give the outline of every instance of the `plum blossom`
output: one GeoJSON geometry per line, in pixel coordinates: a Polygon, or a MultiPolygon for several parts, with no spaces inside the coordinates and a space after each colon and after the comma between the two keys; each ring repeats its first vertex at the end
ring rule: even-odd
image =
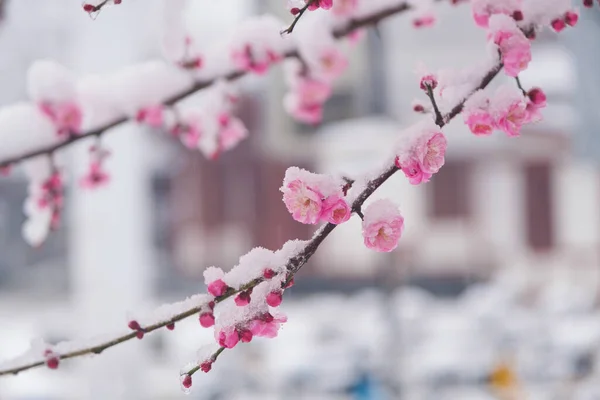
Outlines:
{"type": "Polygon", "coordinates": [[[296,221],[306,224],[314,224],[318,222],[320,218],[323,206],[322,195],[314,189],[308,186],[303,182],[299,180],[295,180],[286,185],[282,190],[283,192],[283,200],[288,210],[296,221]]]}
{"type": "Polygon", "coordinates": [[[358,0],[336,0],[333,4],[332,11],[334,15],[345,17],[352,16],[357,9],[358,5],[358,0]]]}
{"type": "Polygon", "coordinates": [[[390,252],[396,248],[403,231],[404,223],[404,219],[400,213],[397,206],[387,199],[381,199],[370,204],[364,212],[364,219],[362,225],[363,236],[365,245],[369,248],[379,252],[390,252]]]}
{"type": "Polygon", "coordinates": [[[284,106],[287,112],[293,117],[299,121],[311,124],[317,124],[321,122],[323,114],[323,103],[330,97],[332,90],[331,85],[323,81],[307,77],[298,79],[293,87],[291,92],[286,95],[284,99],[284,106]]]}
{"type": "Polygon", "coordinates": [[[334,224],[340,224],[347,221],[351,215],[351,209],[346,200],[338,196],[334,195],[329,197],[325,199],[323,203],[322,208],[320,219],[334,224]]]}
{"type": "Polygon", "coordinates": [[[42,113],[50,119],[55,126],[59,137],[64,138],[73,135],[81,134],[81,132],[83,117],[81,108],[77,103],[70,101],[59,103],[43,102],[39,104],[39,108],[42,113]]]}
{"type": "Polygon", "coordinates": [[[218,342],[220,346],[230,349],[235,347],[240,341],[240,336],[238,330],[234,327],[228,327],[219,331],[215,331],[216,338],[215,338],[218,342]]]}
{"type": "Polygon", "coordinates": [[[224,112],[219,114],[218,118],[219,128],[218,137],[219,151],[226,151],[231,149],[248,136],[248,131],[241,120],[239,118],[233,117],[224,112]]]}
{"type": "Polygon", "coordinates": [[[312,63],[311,68],[312,72],[326,80],[329,81],[336,79],[341,76],[343,72],[347,69],[349,63],[347,57],[335,46],[326,46],[320,51],[316,63],[312,63]]]}
{"type": "Polygon", "coordinates": [[[148,106],[141,109],[137,112],[136,117],[137,122],[146,124],[151,127],[158,128],[162,126],[164,121],[164,106],[160,105],[151,105],[153,106],[148,106]]]}
{"type": "Polygon", "coordinates": [[[502,14],[498,14],[490,17],[488,36],[498,47],[501,54],[505,72],[508,76],[515,77],[522,71],[526,69],[531,59],[531,43],[517,25],[514,19],[502,14]]]}
{"type": "Polygon", "coordinates": [[[333,6],[333,0],[308,0],[304,0],[306,4],[310,4],[308,6],[308,10],[312,11],[321,8],[325,10],[330,10],[333,6]],[[312,3],[308,3],[311,2],[312,1],[312,3]]]}
{"type": "Polygon", "coordinates": [[[490,101],[486,94],[482,91],[478,91],[471,96],[471,98],[466,101],[464,107],[462,114],[465,122],[473,134],[480,136],[487,136],[491,135],[495,127],[495,122],[489,111],[490,101]]]}
{"type": "Polygon", "coordinates": [[[259,337],[273,338],[276,337],[280,328],[283,323],[287,322],[287,317],[283,315],[278,315],[274,316],[269,313],[265,313],[256,318],[250,322],[249,328],[253,335],[259,337]]]}
{"type": "Polygon", "coordinates": [[[105,185],[110,181],[110,177],[104,168],[104,160],[110,153],[99,146],[92,146],[90,149],[90,161],[87,173],[81,178],[80,183],[81,187],[87,189],[95,189],[105,185]]]}
{"type": "Polygon", "coordinates": [[[426,123],[419,124],[412,129],[406,132],[406,137],[401,141],[397,151],[396,164],[404,173],[411,183],[415,185],[420,183],[429,181],[432,175],[438,172],[443,165],[447,144],[446,138],[437,126],[431,122],[427,121],[426,123]]]}
{"type": "Polygon", "coordinates": [[[498,88],[491,100],[490,109],[492,115],[496,123],[496,128],[504,132],[511,137],[519,136],[522,125],[526,123],[528,117],[527,104],[523,95],[517,88],[511,85],[504,85],[498,88]]]}

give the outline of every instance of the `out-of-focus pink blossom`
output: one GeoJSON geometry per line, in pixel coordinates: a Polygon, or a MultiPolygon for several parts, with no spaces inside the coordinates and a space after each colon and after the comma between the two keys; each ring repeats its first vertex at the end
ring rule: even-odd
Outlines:
{"type": "Polygon", "coordinates": [[[287,317],[280,315],[275,317],[268,313],[266,313],[255,319],[250,323],[249,328],[254,336],[270,338],[276,337],[281,326],[281,325],[287,321],[287,317]]]}
{"type": "Polygon", "coordinates": [[[318,70],[319,75],[323,76],[327,80],[333,80],[339,77],[347,68],[349,63],[347,58],[337,47],[331,46],[323,49],[319,57],[318,70]]]}
{"type": "Polygon", "coordinates": [[[39,108],[54,124],[57,130],[57,134],[61,137],[65,137],[71,135],[77,135],[81,133],[83,117],[81,108],[76,102],[51,103],[45,102],[40,104],[39,103],[39,108]]]}
{"type": "Polygon", "coordinates": [[[358,0],[336,0],[333,6],[332,11],[335,15],[342,16],[349,16],[353,15],[357,8],[358,4],[358,0]]]}
{"type": "MultiPolygon", "coordinates": [[[[325,10],[328,10],[332,8],[333,4],[333,0],[312,0],[312,3],[308,6],[308,10],[312,11],[321,8],[325,10]]],[[[305,0],[305,3],[308,4],[310,0],[305,0]]]]}
{"type": "Polygon", "coordinates": [[[101,162],[97,161],[92,161],[89,166],[89,169],[86,175],[84,175],[80,181],[81,187],[87,189],[95,189],[101,187],[105,185],[110,181],[110,177],[104,170],[101,162]]]}
{"type": "Polygon", "coordinates": [[[137,122],[146,124],[152,127],[158,128],[162,126],[164,121],[164,107],[161,105],[155,105],[151,106],[145,107],[139,110],[136,116],[137,122]]]}

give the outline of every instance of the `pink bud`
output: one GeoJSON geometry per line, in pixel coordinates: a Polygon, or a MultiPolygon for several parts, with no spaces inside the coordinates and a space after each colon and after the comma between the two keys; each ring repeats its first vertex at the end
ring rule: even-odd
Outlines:
{"type": "Polygon", "coordinates": [[[282,300],[282,292],[278,291],[274,291],[269,293],[266,297],[266,301],[269,306],[273,307],[277,307],[281,304],[282,300]]]}
{"type": "Polygon", "coordinates": [[[59,359],[56,357],[51,357],[46,360],[46,364],[49,369],[57,369],[59,365],[59,359]]]}
{"type": "Polygon", "coordinates": [[[202,363],[201,362],[200,368],[203,372],[208,373],[212,368],[212,361],[208,360],[210,361],[206,361],[202,363]]]}
{"type": "Polygon", "coordinates": [[[274,319],[273,315],[268,312],[264,314],[263,314],[261,318],[264,322],[269,323],[274,321],[274,319]]]}
{"type": "Polygon", "coordinates": [[[189,389],[192,385],[192,378],[190,375],[186,374],[183,379],[182,382],[183,387],[187,389],[189,389]]]}
{"type": "Polygon", "coordinates": [[[561,32],[566,26],[565,21],[561,19],[554,19],[551,24],[553,29],[557,32],[561,32]]]}
{"type": "Polygon", "coordinates": [[[285,289],[286,289],[290,288],[294,286],[294,278],[292,277],[288,282],[285,287],[285,289]]]}
{"type": "Polygon", "coordinates": [[[565,15],[564,19],[567,25],[571,26],[572,27],[576,25],[578,21],[579,17],[578,13],[577,13],[573,11],[568,11],[565,15]]]}
{"type": "Polygon", "coordinates": [[[175,325],[174,323],[170,323],[167,325],[166,326],[167,329],[172,331],[173,330],[175,329],[175,325]]]}
{"type": "Polygon", "coordinates": [[[429,86],[433,91],[437,86],[438,84],[437,79],[434,75],[430,74],[426,75],[421,78],[420,87],[422,90],[427,91],[429,86]]]}
{"type": "Polygon", "coordinates": [[[136,337],[141,340],[144,336],[144,332],[141,330],[140,330],[136,332],[136,337]]]}
{"type": "Polygon", "coordinates": [[[538,106],[544,106],[546,103],[547,99],[545,93],[539,88],[532,88],[527,94],[529,98],[532,102],[533,103],[538,106]]]}
{"type": "Polygon", "coordinates": [[[292,15],[297,15],[300,11],[300,9],[296,7],[295,7],[290,10],[290,11],[292,15]]]}
{"type": "Polygon", "coordinates": [[[251,299],[250,295],[251,294],[246,291],[242,291],[244,292],[241,292],[236,296],[234,301],[237,306],[245,306],[249,304],[251,299]]]}
{"type": "Polygon", "coordinates": [[[413,107],[413,111],[417,112],[422,113],[425,111],[424,106],[420,104],[415,104],[413,107]]]}
{"type": "Polygon", "coordinates": [[[128,327],[133,330],[137,330],[136,331],[141,329],[141,327],[137,321],[133,320],[128,323],[128,327]]]}
{"type": "Polygon", "coordinates": [[[121,4],[122,2],[122,0],[114,0],[114,4],[117,5],[121,4]]]}
{"type": "Polygon", "coordinates": [[[524,16],[522,12],[523,11],[517,10],[513,12],[512,16],[515,21],[522,21],[524,17],[524,16]]]}
{"type": "Polygon", "coordinates": [[[584,6],[588,8],[594,7],[593,6],[593,0],[584,0],[583,3],[584,6]]]}
{"type": "Polygon", "coordinates": [[[86,3],[84,4],[83,5],[83,10],[86,12],[90,13],[96,11],[96,7],[95,6],[91,4],[86,3]]]}
{"type": "Polygon", "coordinates": [[[220,279],[217,279],[209,284],[207,289],[210,294],[216,297],[222,296],[227,290],[228,288],[227,284],[223,283],[225,282],[220,279]]]}
{"type": "Polygon", "coordinates": [[[215,306],[215,302],[214,301],[210,301],[208,304],[209,308],[212,310],[214,310],[215,306]]]}
{"type": "Polygon", "coordinates": [[[276,275],[274,271],[272,269],[268,268],[263,271],[263,277],[266,279],[271,279],[276,275]]]}
{"type": "Polygon", "coordinates": [[[199,320],[202,327],[207,328],[212,327],[215,323],[215,319],[213,313],[212,313],[207,312],[200,315],[199,320]]]}

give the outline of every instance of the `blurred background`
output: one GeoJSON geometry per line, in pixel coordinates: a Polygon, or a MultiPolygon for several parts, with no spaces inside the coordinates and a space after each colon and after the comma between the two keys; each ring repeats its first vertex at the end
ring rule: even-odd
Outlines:
{"type": "MultiPolygon", "coordinates": [[[[549,97],[544,121],[528,127],[520,139],[509,139],[498,133],[488,138],[475,138],[460,120],[445,128],[450,143],[445,167],[427,184],[414,187],[398,174],[372,197],[390,196],[399,203],[407,221],[399,248],[389,255],[368,251],[362,244],[359,221],[353,219],[335,231],[298,276],[282,307],[290,318],[276,340],[258,340],[224,353],[210,374],[194,376],[194,389],[188,398],[219,400],[282,399],[405,399],[409,400],[538,399],[600,399],[598,356],[600,340],[600,190],[598,127],[600,123],[600,11],[585,10],[577,28],[559,35],[545,31],[535,42],[532,66],[520,77],[526,87],[541,86],[549,97]]],[[[351,65],[326,106],[325,121],[318,129],[295,124],[282,108],[284,87],[281,70],[275,67],[266,78],[243,79],[238,113],[250,130],[251,138],[213,162],[161,135],[130,124],[105,136],[113,154],[108,165],[113,174],[109,188],[96,192],[69,191],[64,226],[39,249],[31,249],[20,236],[27,183],[19,172],[0,180],[0,360],[19,355],[36,336],[50,342],[94,335],[125,326],[128,311],[144,310],[203,291],[202,271],[211,264],[227,269],[255,245],[276,249],[289,239],[310,237],[311,229],[290,219],[278,190],[287,166],[297,165],[321,172],[342,172],[350,177],[374,167],[401,129],[417,119],[410,102],[420,95],[414,69],[420,60],[433,69],[466,67],[483,57],[484,32],[473,27],[468,6],[454,7],[444,3],[437,8],[440,22],[430,29],[415,31],[406,15],[386,20],[351,53],[351,65]]],[[[26,69],[36,58],[52,58],[80,73],[105,73],[135,62],[161,57],[162,26],[173,0],[126,0],[121,6],[104,10],[94,22],[84,14],[79,0],[0,0],[0,106],[26,100],[26,69]]],[[[112,349],[100,357],[63,362],[57,371],[39,369],[0,379],[0,400],[119,399],[183,399],[178,372],[213,335],[191,317],[172,332],[163,330],[112,349]]],[[[219,2],[192,0],[186,16],[193,19],[197,37],[208,42],[233,29],[244,18],[268,12],[289,20],[282,0],[228,0],[219,2]]],[[[87,143],[76,149],[68,161],[76,166],[85,163],[87,143]]]]}

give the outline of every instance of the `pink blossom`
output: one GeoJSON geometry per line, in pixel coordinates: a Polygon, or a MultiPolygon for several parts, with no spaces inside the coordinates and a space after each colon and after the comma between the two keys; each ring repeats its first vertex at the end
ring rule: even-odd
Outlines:
{"type": "Polygon", "coordinates": [[[250,44],[246,43],[240,48],[235,48],[231,54],[232,60],[235,66],[243,70],[255,73],[259,75],[264,75],[269,69],[271,64],[281,60],[281,56],[270,49],[263,50],[265,55],[261,57],[258,56],[259,51],[250,44]]]}
{"type": "Polygon", "coordinates": [[[320,80],[302,77],[298,80],[293,91],[287,95],[284,101],[284,106],[286,107],[286,111],[296,119],[302,122],[312,124],[317,124],[322,120],[323,110],[323,103],[328,99],[331,94],[331,85],[325,82],[320,80]]]}
{"type": "Polygon", "coordinates": [[[44,103],[39,104],[40,110],[54,123],[57,129],[57,133],[61,137],[72,135],[80,134],[81,132],[83,117],[81,109],[78,104],[73,102],[55,103],[44,103]]]}
{"type": "Polygon", "coordinates": [[[503,41],[500,47],[502,55],[502,59],[505,72],[508,76],[515,77],[527,68],[531,59],[531,42],[523,35],[518,36],[514,36],[503,41]]]}
{"type": "Polygon", "coordinates": [[[324,200],[322,209],[320,219],[335,224],[340,224],[347,221],[351,215],[351,211],[350,207],[346,201],[342,198],[338,196],[330,196],[324,200]]]}
{"type": "Polygon", "coordinates": [[[243,328],[239,329],[238,330],[238,334],[240,338],[240,339],[243,343],[247,343],[251,342],[252,338],[253,338],[253,334],[251,330],[243,328]]]}
{"type": "Polygon", "coordinates": [[[436,20],[435,15],[431,13],[429,13],[421,16],[413,20],[413,26],[416,28],[430,27],[433,26],[436,20]]]}
{"type": "Polygon", "coordinates": [[[278,307],[282,302],[282,292],[280,291],[271,291],[266,297],[266,302],[269,306],[274,307],[278,307]]]}
{"type": "Polygon", "coordinates": [[[164,107],[161,105],[153,105],[140,109],[137,114],[136,117],[137,122],[146,124],[152,127],[156,127],[157,128],[163,126],[164,116],[164,107]]]}
{"type": "Polygon", "coordinates": [[[314,224],[318,222],[320,217],[322,208],[323,206],[322,195],[309,187],[303,182],[299,180],[294,180],[287,185],[283,191],[283,200],[288,210],[296,221],[306,224],[314,224]]]}
{"type": "Polygon", "coordinates": [[[366,30],[364,29],[356,29],[348,34],[347,37],[349,43],[353,46],[357,45],[360,41],[360,40],[366,36],[366,30]]]}
{"type": "Polygon", "coordinates": [[[221,128],[219,132],[219,146],[222,152],[223,151],[229,150],[237,145],[240,141],[244,139],[248,136],[248,132],[242,121],[238,118],[223,118],[219,117],[220,121],[227,121],[221,123],[221,128]]]}
{"type": "Polygon", "coordinates": [[[526,122],[528,116],[526,108],[526,104],[524,100],[515,100],[502,110],[500,115],[497,119],[497,127],[511,137],[519,136],[522,125],[526,122]]]}
{"type": "Polygon", "coordinates": [[[469,127],[472,133],[478,136],[488,136],[492,134],[494,127],[495,123],[493,118],[488,111],[479,109],[480,110],[474,110],[469,113],[464,113],[465,122],[469,127]]]}
{"type": "MultiPolygon", "coordinates": [[[[312,3],[308,6],[308,10],[312,11],[321,8],[325,10],[328,10],[332,8],[333,4],[333,0],[312,0],[312,3]]],[[[308,4],[310,0],[305,0],[305,3],[308,4]]]]}
{"type": "Polygon", "coordinates": [[[280,315],[274,318],[270,313],[266,313],[255,319],[250,323],[249,328],[253,335],[260,337],[272,338],[276,337],[281,326],[281,324],[285,323],[287,320],[286,316],[280,315]]]}
{"type": "Polygon", "coordinates": [[[333,6],[332,11],[335,15],[342,16],[349,16],[353,14],[356,10],[358,5],[358,0],[336,0],[333,6]]]}
{"type": "Polygon", "coordinates": [[[80,182],[81,188],[90,189],[95,189],[103,186],[108,183],[110,177],[103,169],[102,164],[98,161],[92,161],[87,174],[83,176],[80,182]]]}
{"type": "Polygon", "coordinates": [[[527,94],[532,103],[538,107],[546,107],[547,102],[547,98],[543,90],[539,88],[532,88],[527,94]]]}
{"type": "Polygon", "coordinates": [[[174,126],[170,131],[173,136],[180,138],[181,142],[188,148],[193,149],[197,148],[200,139],[202,135],[201,127],[199,121],[194,120],[190,120],[185,123],[179,123],[174,126]]]}
{"type": "Polygon", "coordinates": [[[324,78],[328,80],[332,80],[338,78],[348,68],[348,60],[342,52],[337,47],[326,47],[321,53],[319,57],[319,64],[318,62],[319,71],[324,78]]]}
{"type": "Polygon", "coordinates": [[[233,327],[229,327],[215,332],[215,334],[219,336],[216,338],[220,346],[230,349],[235,347],[240,341],[240,337],[238,331],[233,327]]]}
{"type": "Polygon", "coordinates": [[[410,159],[408,163],[402,164],[401,165],[400,160],[397,156],[396,161],[396,166],[402,170],[402,171],[409,180],[410,184],[417,185],[421,183],[425,183],[429,181],[432,175],[433,174],[424,173],[421,168],[419,162],[415,159],[410,159]]]}
{"type": "Polygon", "coordinates": [[[218,297],[224,294],[227,290],[228,289],[228,285],[221,279],[217,279],[208,284],[208,292],[212,295],[216,297],[218,297]]]}
{"type": "Polygon", "coordinates": [[[249,304],[251,299],[251,290],[247,291],[240,292],[237,296],[236,296],[234,301],[237,306],[245,306],[249,304]]]}
{"type": "Polygon", "coordinates": [[[488,28],[490,15],[486,13],[485,14],[481,14],[474,11],[473,13],[473,17],[476,23],[479,27],[486,28],[488,28]]]}
{"type": "Polygon", "coordinates": [[[362,227],[364,242],[367,247],[379,252],[390,252],[396,248],[403,231],[404,224],[404,220],[397,207],[390,201],[386,199],[382,199],[374,202],[365,210],[362,227]]]}

